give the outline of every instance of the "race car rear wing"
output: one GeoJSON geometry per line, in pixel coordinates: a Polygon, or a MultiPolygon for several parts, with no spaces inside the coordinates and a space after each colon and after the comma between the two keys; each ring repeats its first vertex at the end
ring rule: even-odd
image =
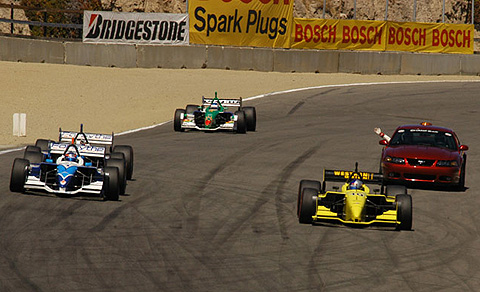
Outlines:
{"type": "Polygon", "coordinates": [[[82,124],[80,132],[70,131],[64,131],[59,127],[59,141],[65,143],[72,143],[72,139],[77,139],[87,144],[96,145],[113,145],[114,134],[85,133],[83,131],[83,126],[82,124]]]}
{"type": "MultiPolygon", "coordinates": [[[[106,152],[106,148],[105,147],[89,145],[75,145],[76,149],[78,150],[78,154],[79,154],[86,157],[104,157],[106,152]]],[[[52,154],[63,155],[67,149],[71,146],[71,144],[61,143],[52,143],[50,146],[50,154],[52,154]]]]}
{"type": "MultiPolygon", "coordinates": [[[[222,106],[229,107],[242,107],[242,98],[238,99],[219,99],[220,102],[222,106]]],[[[209,106],[212,102],[215,99],[213,98],[205,98],[203,95],[202,97],[202,106],[209,106]]]]}
{"type": "Polygon", "coordinates": [[[323,174],[324,181],[342,182],[346,182],[352,179],[359,179],[366,183],[370,183],[377,184],[381,185],[383,181],[383,174],[379,173],[367,172],[352,171],[344,170],[332,170],[324,169],[324,176],[323,174]]]}

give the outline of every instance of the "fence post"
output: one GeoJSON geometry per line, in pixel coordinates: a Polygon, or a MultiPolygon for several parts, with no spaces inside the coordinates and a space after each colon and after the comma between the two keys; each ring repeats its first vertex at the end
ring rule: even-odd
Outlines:
{"type": "Polygon", "coordinates": [[[417,0],[414,0],[413,15],[413,22],[416,22],[416,14],[417,4],[417,0]]]}
{"type": "MultiPolygon", "coordinates": [[[[48,21],[47,17],[47,13],[48,12],[44,11],[44,22],[47,23],[48,21]]],[[[47,35],[47,27],[45,26],[43,28],[43,32],[45,38],[47,35]]]]}
{"type": "Polygon", "coordinates": [[[326,7],[325,8],[326,4],[326,0],[324,0],[323,3],[323,9],[322,18],[325,19],[325,15],[326,7]]]}
{"type": "Polygon", "coordinates": [[[389,2],[390,1],[386,0],[386,4],[385,15],[385,19],[383,20],[387,21],[388,15],[388,8],[389,2]]]}
{"type": "Polygon", "coordinates": [[[474,2],[476,1],[472,0],[472,8],[471,12],[472,14],[471,23],[474,24],[474,2]]]}
{"type": "MultiPolygon", "coordinates": [[[[11,3],[11,10],[10,15],[12,21],[14,18],[14,5],[15,4],[11,3]]],[[[14,23],[12,22],[10,26],[11,34],[14,34],[14,23]]]]}

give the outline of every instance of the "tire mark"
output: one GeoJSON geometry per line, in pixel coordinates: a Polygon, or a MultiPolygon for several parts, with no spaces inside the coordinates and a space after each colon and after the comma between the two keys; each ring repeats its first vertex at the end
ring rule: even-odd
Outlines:
{"type": "Polygon", "coordinates": [[[318,94],[311,95],[305,98],[301,101],[296,104],[287,114],[287,116],[291,115],[294,113],[305,104],[306,101],[313,98],[323,95],[325,95],[329,93],[334,91],[338,91],[340,89],[331,89],[327,90],[318,94]]]}

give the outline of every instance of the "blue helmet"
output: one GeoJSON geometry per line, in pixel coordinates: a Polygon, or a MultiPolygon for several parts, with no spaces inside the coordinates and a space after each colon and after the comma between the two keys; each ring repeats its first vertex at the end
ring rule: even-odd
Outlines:
{"type": "Polygon", "coordinates": [[[77,162],[77,154],[74,152],[69,152],[65,154],[65,159],[68,161],[77,162]]]}
{"type": "Polygon", "coordinates": [[[355,190],[362,189],[363,185],[363,182],[361,180],[355,179],[353,180],[349,183],[348,189],[353,190],[355,190]]]}

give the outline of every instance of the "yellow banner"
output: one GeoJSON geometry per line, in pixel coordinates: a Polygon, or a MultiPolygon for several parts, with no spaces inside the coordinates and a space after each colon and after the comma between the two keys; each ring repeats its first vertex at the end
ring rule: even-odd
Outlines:
{"type": "Polygon", "coordinates": [[[380,21],[339,20],[321,19],[304,19],[294,18],[294,27],[292,30],[292,36],[291,47],[299,49],[339,49],[385,51],[386,22],[380,21]]]}
{"type": "Polygon", "coordinates": [[[271,47],[286,48],[290,47],[290,32],[293,22],[293,6],[294,0],[189,0],[190,43],[199,44],[227,45],[240,46],[271,47]]]}
{"type": "Polygon", "coordinates": [[[388,29],[387,45],[386,50],[391,51],[429,52],[443,53],[473,54],[474,48],[474,26],[466,24],[452,24],[430,23],[412,23],[388,22],[387,31],[388,29]]]}

